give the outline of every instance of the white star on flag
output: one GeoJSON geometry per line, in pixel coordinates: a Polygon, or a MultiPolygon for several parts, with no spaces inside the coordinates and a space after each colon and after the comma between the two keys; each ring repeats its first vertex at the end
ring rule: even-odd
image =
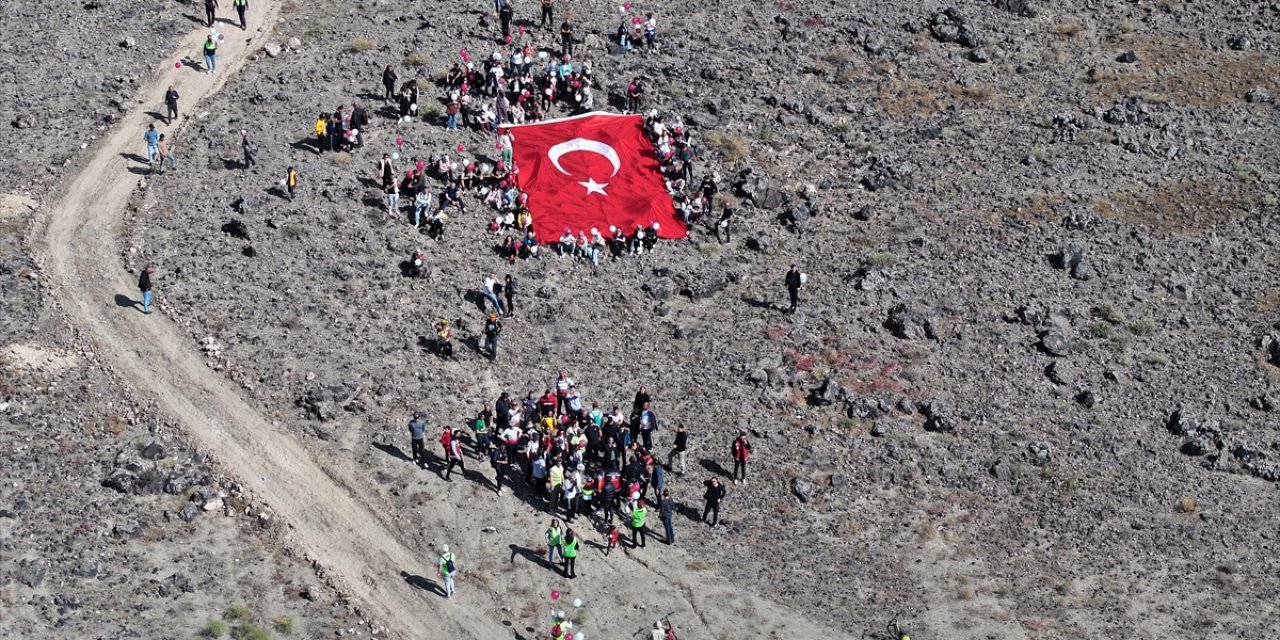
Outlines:
{"type": "Polygon", "coordinates": [[[594,179],[589,177],[588,181],[578,182],[578,183],[586,188],[587,194],[598,193],[601,195],[607,195],[605,188],[609,183],[598,183],[594,181],[594,179]]]}

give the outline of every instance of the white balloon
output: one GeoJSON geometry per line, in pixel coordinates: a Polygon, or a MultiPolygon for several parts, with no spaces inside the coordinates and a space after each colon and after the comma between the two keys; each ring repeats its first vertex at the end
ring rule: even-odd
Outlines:
{"type": "Polygon", "coordinates": [[[281,179],[279,182],[279,186],[281,187],[285,187],[287,185],[287,181],[285,179],[281,179]]]}
{"type": "Polygon", "coordinates": [[[582,600],[579,598],[575,598],[573,602],[573,606],[576,608],[580,608],[584,605],[583,604],[582,600]]]}
{"type": "Polygon", "coordinates": [[[458,169],[458,164],[456,163],[451,163],[450,166],[450,170],[456,172],[458,169]]]}
{"type": "Polygon", "coordinates": [[[350,135],[354,137],[359,135],[359,130],[357,129],[351,129],[350,131],[350,135]]]}
{"type": "Polygon", "coordinates": [[[407,122],[405,123],[411,122],[411,117],[406,115],[406,116],[403,117],[403,122],[407,122]]]}
{"type": "Polygon", "coordinates": [[[574,640],[584,640],[584,636],[583,632],[579,631],[580,632],[575,632],[574,636],[574,640]]]}
{"type": "Polygon", "coordinates": [[[410,109],[411,111],[416,113],[418,110],[418,104],[414,103],[410,105],[410,109]]]}
{"type": "Polygon", "coordinates": [[[216,28],[209,28],[209,35],[214,36],[216,36],[218,32],[216,28]]]}
{"type": "Polygon", "coordinates": [[[397,151],[397,153],[391,153],[393,154],[391,156],[393,160],[398,160],[400,159],[400,155],[397,151]]]}

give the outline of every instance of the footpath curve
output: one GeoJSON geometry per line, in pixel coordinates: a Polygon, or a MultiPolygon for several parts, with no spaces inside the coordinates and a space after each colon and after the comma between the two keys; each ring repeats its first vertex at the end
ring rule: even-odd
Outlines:
{"type": "MultiPolygon", "coordinates": [[[[213,452],[217,464],[289,523],[291,543],[311,555],[336,586],[360,603],[363,615],[383,622],[394,637],[509,637],[512,632],[480,616],[457,616],[470,607],[460,592],[461,607],[441,606],[428,617],[422,613],[425,598],[436,598],[406,583],[400,572],[434,577],[434,554],[423,557],[400,543],[381,517],[324,471],[293,438],[265,420],[229,383],[207,368],[178,327],[161,315],[144,316],[114,303],[116,294],[136,295],[134,279],[119,267],[119,228],[123,211],[137,182],[124,155],[142,150],[141,135],[151,118],[146,113],[172,83],[183,97],[183,114],[192,113],[196,104],[218,91],[265,41],[279,16],[279,1],[260,0],[251,5],[250,32],[229,28],[219,48],[217,74],[207,74],[168,63],[138,92],[139,101],[46,210],[46,264],[53,292],[50,299],[114,366],[116,373],[137,390],[154,396],[162,410],[177,420],[201,448],[213,452]]],[[[207,33],[201,28],[183,39],[173,60],[199,51],[207,33]]]]}

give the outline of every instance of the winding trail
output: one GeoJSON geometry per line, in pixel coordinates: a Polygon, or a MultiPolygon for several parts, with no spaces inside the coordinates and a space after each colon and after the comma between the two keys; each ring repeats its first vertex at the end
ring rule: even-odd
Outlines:
{"type": "MultiPolygon", "coordinates": [[[[213,452],[216,463],[289,524],[289,543],[307,553],[335,586],[359,603],[361,616],[383,623],[393,638],[499,638],[524,637],[498,621],[506,604],[486,590],[461,586],[453,601],[423,590],[435,582],[435,552],[401,521],[387,515],[395,512],[369,483],[345,465],[321,465],[283,426],[272,424],[242,397],[235,385],[207,367],[188,336],[161,314],[145,316],[116,304],[114,296],[135,294],[135,279],[119,267],[121,218],[137,182],[126,157],[145,149],[141,136],[151,118],[147,114],[171,83],[182,95],[183,114],[220,89],[265,41],[279,17],[279,0],[258,0],[251,5],[249,34],[231,26],[219,50],[219,73],[211,75],[167,64],[139,93],[139,101],[45,211],[44,241],[52,304],[61,308],[85,342],[93,344],[128,385],[155,399],[161,409],[178,422],[201,449],[213,452]]],[[[705,628],[696,637],[839,638],[846,634],[817,625],[796,611],[754,594],[749,586],[731,584],[711,572],[684,569],[690,558],[672,547],[663,564],[628,563],[624,581],[647,591],[662,583],[673,588],[659,590],[687,619],[698,619],[705,628]]],[[[184,38],[174,59],[199,50],[206,33],[202,28],[184,38]]]]}

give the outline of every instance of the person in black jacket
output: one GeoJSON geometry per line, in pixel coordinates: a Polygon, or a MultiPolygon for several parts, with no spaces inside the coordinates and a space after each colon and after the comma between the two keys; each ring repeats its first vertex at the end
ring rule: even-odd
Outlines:
{"type": "Polygon", "coordinates": [[[354,146],[363,147],[363,138],[365,129],[369,122],[366,110],[359,103],[353,103],[353,110],[350,117],[350,129],[358,132],[355,137],[354,146]]]}
{"type": "Polygon", "coordinates": [[[488,353],[490,360],[496,360],[498,349],[498,342],[499,336],[502,330],[502,324],[496,313],[491,312],[484,326],[485,348],[488,353]]]}
{"type": "Polygon", "coordinates": [[[786,273],[785,284],[789,294],[790,304],[788,313],[794,313],[798,306],[798,293],[803,284],[800,273],[795,264],[792,264],[790,270],[786,273]]]}
{"type": "Polygon", "coordinates": [[[668,467],[672,472],[676,471],[676,463],[679,462],[679,474],[684,475],[687,470],[688,433],[682,423],[678,422],[673,445],[668,457],[668,467]]]}
{"type": "Polygon", "coordinates": [[[706,490],[704,493],[704,500],[705,504],[702,517],[702,521],[706,522],[708,514],[712,514],[713,518],[709,524],[713,527],[718,524],[720,504],[726,495],[726,489],[717,478],[711,478],[705,482],[706,490]]]}
{"type": "Polygon", "coordinates": [[[394,89],[399,76],[395,72],[392,65],[387,65],[384,70],[382,76],[382,81],[385,90],[384,95],[384,102],[390,102],[393,98],[395,93],[394,89]]]}
{"type": "Polygon", "coordinates": [[[165,125],[170,125],[173,121],[179,117],[178,106],[179,94],[173,85],[169,85],[164,97],[167,112],[165,125]]]}
{"type": "Polygon", "coordinates": [[[505,312],[508,317],[513,316],[514,306],[513,298],[516,292],[516,280],[512,275],[508,274],[505,278],[504,284],[502,286],[502,294],[504,295],[506,302],[505,312]]]}
{"type": "Polygon", "coordinates": [[[152,267],[148,264],[140,274],[138,285],[143,297],[143,310],[144,314],[150,314],[150,309],[152,297],[152,286],[151,279],[152,267]]]}

